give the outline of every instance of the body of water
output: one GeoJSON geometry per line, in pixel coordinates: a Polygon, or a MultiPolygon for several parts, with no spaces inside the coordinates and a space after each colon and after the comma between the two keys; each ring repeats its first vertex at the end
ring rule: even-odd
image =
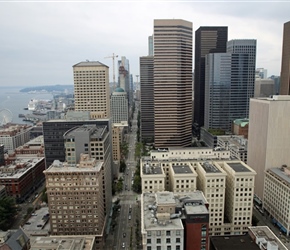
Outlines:
{"type": "Polygon", "coordinates": [[[3,109],[7,109],[11,111],[12,115],[12,122],[18,124],[27,124],[27,122],[23,122],[23,118],[18,118],[19,114],[30,114],[33,112],[28,110],[24,110],[24,108],[27,108],[28,104],[31,99],[44,100],[51,100],[53,99],[53,95],[49,93],[24,93],[18,92],[23,88],[19,87],[0,87],[0,121],[1,119],[1,113],[3,109]]]}

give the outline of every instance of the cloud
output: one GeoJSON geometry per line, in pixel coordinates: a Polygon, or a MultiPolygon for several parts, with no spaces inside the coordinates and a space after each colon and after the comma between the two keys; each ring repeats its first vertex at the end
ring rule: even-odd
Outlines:
{"type": "Polygon", "coordinates": [[[132,1],[97,2],[72,2],[56,2],[50,3],[46,2],[0,3],[0,65],[1,71],[0,86],[4,85],[65,84],[73,84],[72,71],[72,65],[87,59],[100,61],[108,65],[112,70],[112,60],[103,58],[114,53],[120,56],[126,56],[130,63],[131,74],[135,75],[139,74],[139,57],[147,54],[147,37],[153,33],[153,19],[183,19],[193,22],[193,32],[201,26],[216,26],[220,25],[229,27],[229,39],[242,38],[252,38],[257,39],[257,67],[267,68],[269,73],[278,75],[280,71],[283,23],[289,21],[289,15],[290,3],[224,2],[192,2],[144,1],[140,2],[132,1]]]}

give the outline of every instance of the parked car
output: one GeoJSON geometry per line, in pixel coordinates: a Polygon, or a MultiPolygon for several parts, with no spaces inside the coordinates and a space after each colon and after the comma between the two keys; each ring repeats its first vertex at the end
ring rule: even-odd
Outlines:
{"type": "Polygon", "coordinates": [[[37,216],[37,214],[35,213],[30,214],[33,216],[37,216]]]}

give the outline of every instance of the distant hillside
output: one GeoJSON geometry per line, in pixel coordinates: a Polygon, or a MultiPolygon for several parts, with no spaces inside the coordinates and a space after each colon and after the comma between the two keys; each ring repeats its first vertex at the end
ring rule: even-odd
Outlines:
{"type": "Polygon", "coordinates": [[[56,92],[63,92],[65,90],[73,91],[74,86],[72,85],[49,85],[47,86],[41,86],[29,87],[21,89],[20,92],[24,92],[39,91],[56,92]]]}

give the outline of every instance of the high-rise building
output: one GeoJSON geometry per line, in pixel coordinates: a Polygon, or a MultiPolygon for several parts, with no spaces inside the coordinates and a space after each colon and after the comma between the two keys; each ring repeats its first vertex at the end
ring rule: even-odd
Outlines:
{"type": "Polygon", "coordinates": [[[132,98],[131,94],[132,92],[131,83],[130,85],[131,80],[129,66],[129,60],[124,56],[121,57],[121,60],[118,61],[118,74],[119,72],[118,81],[118,86],[124,90],[127,94],[128,100],[128,104],[131,104],[132,102],[132,98]]]}
{"type": "Polygon", "coordinates": [[[260,199],[263,199],[264,187],[264,171],[270,168],[279,167],[285,164],[285,165],[290,166],[289,150],[290,146],[290,135],[289,131],[290,115],[289,111],[290,109],[290,96],[286,95],[280,95],[269,98],[258,98],[260,99],[252,98],[250,101],[250,122],[248,140],[248,165],[252,167],[258,174],[258,178],[256,178],[255,192],[260,199]]]}
{"type": "Polygon", "coordinates": [[[112,119],[112,123],[127,123],[127,125],[129,121],[128,106],[128,100],[127,93],[121,88],[116,88],[112,94],[111,97],[110,102],[112,119]]]}
{"type": "Polygon", "coordinates": [[[109,96],[110,92],[109,85],[109,67],[97,61],[87,61],[85,62],[81,62],[73,66],[74,80],[74,86],[75,108],[76,111],[90,111],[92,118],[96,119],[101,118],[110,118],[110,100],[109,96]]]}
{"type": "Polygon", "coordinates": [[[111,188],[112,177],[111,170],[111,162],[110,139],[109,133],[107,130],[106,126],[97,126],[92,124],[90,125],[85,125],[74,128],[68,131],[64,135],[64,140],[66,155],[66,162],[69,164],[77,164],[80,160],[81,154],[88,154],[89,157],[103,162],[102,167],[102,181],[98,184],[102,183],[104,192],[103,191],[104,206],[105,210],[105,214],[109,214],[111,206],[112,195],[111,188]]]}
{"type": "Polygon", "coordinates": [[[153,56],[145,56],[140,58],[140,90],[141,94],[140,107],[140,135],[142,141],[150,142],[154,142],[154,77],[153,73],[154,63],[153,56]]]}
{"type": "MultiPolygon", "coordinates": [[[[254,95],[255,74],[256,62],[256,53],[257,41],[254,39],[236,39],[228,41],[227,46],[227,52],[230,53],[234,54],[238,54],[248,59],[243,62],[248,64],[244,71],[240,72],[239,70],[233,71],[233,76],[236,81],[244,79],[245,80],[247,80],[247,85],[245,86],[247,89],[247,93],[245,97],[246,99],[246,115],[240,117],[248,117],[249,115],[249,104],[250,100],[254,95]],[[245,74],[246,76],[247,77],[235,76],[234,77],[234,73],[245,74]]],[[[238,94],[238,90],[235,94],[237,98],[242,97],[238,94]]],[[[241,99],[238,99],[237,102],[240,102],[241,99]]]]}
{"type": "Polygon", "coordinates": [[[154,193],[160,191],[174,191],[180,194],[184,193],[193,192],[197,189],[202,191],[206,199],[209,203],[209,235],[243,234],[247,231],[247,227],[251,225],[252,211],[252,201],[254,197],[255,178],[256,172],[240,160],[233,160],[228,150],[204,148],[200,149],[187,147],[178,149],[162,149],[151,151],[149,156],[142,157],[140,163],[140,173],[143,193],[154,193]]]}
{"type": "Polygon", "coordinates": [[[268,97],[276,94],[275,83],[273,79],[266,79],[256,78],[255,80],[254,97],[268,97]]]}
{"type": "Polygon", "coordinates": [[[226,47],[228,36],[228,27],[210,27],[200,27],[195,33],[195,58],[194,81],[194,123],[197,123],[201,128],[204,124],[204,115],[205,77],[205,58],[206,54],[213,53],[221,53],[226,52],[226,47]]]}
{"type": "Polygon", "coordinates": [[[280,88],[280,95],[290,95],[290,21],[289,21],[285,23],[284,24],[283,36],[282,53],[281,71],[280,88]]]}
{"type": "Polygon", "coordinates": [[[165,19],[163,20],[154,20],[154,135],[155,147],[183,147],[191,145],[192,135],[192,46],[192,23],[190,22],[178,19],[165,19]]]}
{"type": "Polygon", "coordinates": [[[261,68],[257,68],[255,71],[255,78],[266,79],[267,79],[267,69],[261,68]]]}
{"type": "Polygon", "coordinates": [[[153,38],[153,37],[154,36],[149,36],[148,39],[148,56],[153,56],[154,54],[153,38]]]}
{"type": "Polygon", "coordinates": [[[101,242],[104,240],[105,230],[105,223],[106,219],[103,197],[104,188],[102,184],[103,166],[103,162],[90,157],[85,154],[81,154],[80,163],[71,165],[66,162],[63,163],[57,160],[46,170],[44,171],[46,178],[46,187],[48,199],[50,217],[51,231],[52,235],[95,235],[98,246],[101,250],[103,246],[101,242]],[[58,191],[61,185],[61,192],[58,191]]]}
{"type": "Polygon", "coordinates": [[[206,129],[222,129],[226,131],[231,131],[233,121],[239,118],[248,117],[249,109],[249,99],[254,96],[255,72],[256,50],[256,40],[244,39],[246,40],[232,40],[228,42],[228,53],[211,53],[206,55],[205,68],[205,84],[204,125],[206,129]]]}
{"type": "MultiPolygon", "coordinates": [[[[45,157],[46,169],[52,164],[54,160],[58,160],[64,163],[65,159],[65,153],[64,140],[63,135],[69,130],[75,127],[78,127],[84,125],[91,125],[93,124],[97,126],[106,126],[108,132],[111,134],[111,124],[110,119],[106,119],[90,120],[88,117],[90,112],[68,112],[75,114],[71,118],[67,117],[67,119],[59,120],[53,120],[47,121],[43,123],[43,134],[45,149],[45,157]]],[[[111,142],[109,145],[111,152],[111,142]]]]}

